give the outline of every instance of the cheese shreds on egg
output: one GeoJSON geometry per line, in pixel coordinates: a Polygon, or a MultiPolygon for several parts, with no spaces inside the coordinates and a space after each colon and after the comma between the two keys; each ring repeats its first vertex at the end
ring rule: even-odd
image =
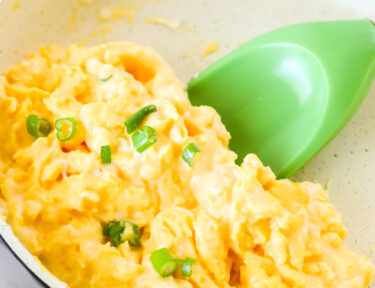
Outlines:
{"type": "Polygon", "coordinates": [[[211,54],[218,52],[219,48],[219,43],[217,41],[213,41],[213,42],[208,43],[204,48],[200,54],[201,57],[205,57],[211,54]]]}
{"type": "Polygon", "coordinates": [[[183,86],[154,50],[131,43],[113,43],[87,48],[72,46],[66,50],[52,46],[9,69],[0,79],[0,204],[5,217],[15,234],[31,253],[56,276],[73,288],[132,287],[240,288],[327,287],[366,287],[374,278],[374,268],[369,259],[351,252],[342,244],[346,231],[339,214],[328,201],[328,196],[321,186],[311,183],[294,183],[288,180],[277,180],[271,170],[263,165],[255,155],[248,155],[240,167],[235,164],[236,155],[228,149],[229,135],[216,112],[211,107],[192,107],[183,86]],[[52,128],[57,119],[71,118],[77,121],[77,133],[72,139],[62,142],[58,140],[54,128],[47,137],[35,138],[27,133],[26,118],[33,113],[49,121],[52,128]],[[158,141],[141,153],[136,152],[130,135],[126,131],[124,122],[146,105],[155,105],[157,110],[144,118],[138,129],[149,125],[156,132],[158,141]],[[190,279],[177,273],[164,279],[156,272],[150,260],[151,252],[166,247],[174,257],[180,259],[196,259],[190,279]],[[103,228],[111,221],[130,221],[140,228],[140,246],[131,246],[126,241],[114,248],[103,234],[103,228]],[[201,151],[191,167],[182,159],[184,147],[193,142],[201,151]],[[101,147],[108,145],[111,150],[111,164],[101,164],[101,147]]]}
{"type": "Polygon", "coordinates": [[[152,18],[147,18],[145,22],[157,25],[163,26],[171,30],[175,30],[179,28],[180,27],[182,23],[180,20],[164,18],[160,17],[150,17],[152,18]]]}

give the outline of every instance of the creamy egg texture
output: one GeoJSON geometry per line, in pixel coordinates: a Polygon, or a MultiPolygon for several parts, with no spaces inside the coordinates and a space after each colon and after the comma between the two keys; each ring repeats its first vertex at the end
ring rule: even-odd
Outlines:
{"type": "Polygon", "coordinates": [[[319,185],[311,183],[294,183],[288,180],[277,180],[271,170],[263,165],[255,155],[248,155],[240,167],[235,164],[236,155],[228,149],[229,135],[216,112],[211,107],[192,107],[182,85],[170,69],[153,50],[131,43],[112,43],[88,48],[72,46],[65,50],[55,46],[41,48],[41,52],[14,66],[0,78],[0,203],[4,216],[16,235],[31,253],[37,257],[46,268],[72,288],[127,287],[253,287],[366,287],[374,277],[374,268],[368,258],[357,255],[346,248],[342,243],[346,233],[340,216],[329,202],[327,194],[319,185]],[[136,130],[148,125],[157,133],[157,141],[141,153],[137,152],[123,122],[146,105],[155,105],[157,110],[146,117],[136,130]],[[195,260],[190,278],[178,273],[164,278],[155,270],[150,260],[151,252],[166,247],[172,256],[181,259],[189,257],[195,260]],[[126,241],[116,247],[103,235],[103,229],[109,221],[130,221],[140,228],[140,246],[132,246],[126,241]],[[35,138],[27,132],[26,119],[31,114],[47,119],[53,128],[47,137],[35,138]],[[72,117],[77,123],[77,134],[69,141],[58,141],[54,127],[55,120],[72,117]],[[181,156],[188,143],[195,143],[200,150],[191,168],[181,156]],[[111,150],[111,164],[102,164],[101,147],[109,145],[111,150]]]}

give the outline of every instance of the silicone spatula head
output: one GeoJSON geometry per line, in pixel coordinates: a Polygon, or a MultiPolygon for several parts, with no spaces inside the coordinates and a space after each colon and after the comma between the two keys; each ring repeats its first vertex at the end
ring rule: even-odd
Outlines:
{"type": "Polygon", "coordinates": [[[289,26],[262,35],[243,45],[204,70],[188,82],[188,94],[193,105],[208,105],[214,107],[221,116],[224,124],[231,134],[230,148],[238,154],[238,163],[242,162],[245,155],[249,153],[256,153],[264,164],[270,166],[279,178],[286,178],[292,175],[329,142],[345,125],[353,115],[369,90],[375,74],[375,26],[369,19],[357,20],[307,23],[289,26]]]}

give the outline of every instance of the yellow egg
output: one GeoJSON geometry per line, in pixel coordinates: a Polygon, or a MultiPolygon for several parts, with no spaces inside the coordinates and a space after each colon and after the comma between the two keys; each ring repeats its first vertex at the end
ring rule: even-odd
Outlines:
{"type": "Polygon", "coordinates": [[[183,86],[154,50],[131,43],[113,43],[87,48],[72,46],[65,51],[56,46],[41,49],[41,55],[35,55],[11,68],[0,80],[0,205],[8,222],[21,242],[56,276],[73,288],[116,287],[133,288],[156,287],[228,287],[248,288],[313,287],[366,287],[374,277],[375,270],[368,258],[357,255],[346,248],[342,241],[346,234],[340,215],[328,201],[328,195],[319,185],[310,183],[294,183],[288,180],[277,180],[271,170],[263,165],[255,155],[248,155],[240,167],[235,164],[236,155],[228,149],[229,135],[216,112],[210,107],[192,107],[183,86]],[[192,277],[185,277],[179,269],[173,276],[162,278],[151,264],[150,256],[154,251],[163,247],[168,249],[172,256],[179,259],[193,258],[192,277]],[[102,230],[111,221],[121,221],[137,225],[140,230],[140,246],[135,245],[129,240],[134,230],[125,231],[118,246],[102,230]],[[51,124],[51,133],[46,137],[37,138],[27,133],[26,120],[31,113],[46,119],[51,124]],[[78,125],[77,134],[65,143],[57,139],[53,121],[62,118],[74,118],[78,125]],[[135,131],[129,134],[124,122],[147,105],[155,105],[157,109],[135,125],[135,131]],[[145,131],[157,136],[152,143],[137,145],[135,138],[144,136],[145,131]],[[199,149],[196,160],[194,153],[183,158],[182,153],[189,143],[194,143],[199,149]],[[111,163],[105,164],[102,146],[110,146],[111,163]]]}

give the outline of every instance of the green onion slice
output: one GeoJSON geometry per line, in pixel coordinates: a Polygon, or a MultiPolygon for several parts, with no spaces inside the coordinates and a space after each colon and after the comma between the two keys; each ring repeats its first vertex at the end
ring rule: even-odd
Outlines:
{"type": "Polygon", "coordinates": [[[112,157],[111,156],[111,149],[109,145],[104,145],[106,146],[101,146],[101,156],[102,164],[111,164],[112,157]]]}
{"type": "Polygon", "coordinates": [[[127,129],[127,133],[130,134],[134,132],[144,119],[147,115],[153,112],[156,112],[157,110],[155,105],[148,105],[143,108],[130,117],[129,119],[125,121],[125,125],[127,129]]]}
{"type": "Polygon", "coordinates": [[[144,126],[143,128],[138,131],[134,134],[132,136],[133,145],[137,152],[141,153],[148,148],[154,144],[157,140],[157,135],[154,129],[148,126],[144,126]]]}
{"type": "Polygon", "coordinates": [[[109,230],[110,237],[112,245],[115,247],[116,247],[123,243],[124,242],[123,240],[122,242],[121,235],[124,230],[123,223],[120,223],[123,221],[119,221],[119,222],[112,224],[109,230]]]}
{"type": "Polygon", "coordinates": [[[106,82],[112,78],[114,76],[112,74],[107,77],[105,78],[100,78],[100,81],[105,82],[106,82]]]}
{"type": "Polygon", "coordinates": [[[26,124],[27,132],[31,135],[38,138],[39,137],[47,137],[49,134],[51,130],[50,124],[47,120],[36,115],[33,115],[33,114],[28,116],[26,120],[26,124]]]}
{"type": "Polygon", "coordinates": [[[162,249],[155,250],[151,255],[150,259],[152,264],[154,268],[159,274],[159,275],[163,277],[167,277],[173,275],[177,268],[177,263],[170,253],[167,248],[160,248],[162,249]]]}
{"type": "Polygon", "coordinates": [[[139,227],[135,224],[129,222],[123,221],[125,224],[124,230],[122,234],[122,241],[128,241],[131,246],[139,246],[141,245],[140,240],[140,232],[139,227]]]}
{"type": "Polygon", "coordinates": [[[186,277],[191,277],[192,273],[192,265],[196,263],[196,260],[188,257],[184,260],[183,261],[181,270],[181,274],[186,277]]]}
{"type": "Polygon", "coordinates": [[[116,247],[126,241],[128,242],[130,246],[140,246],[140,231],[137,225],[127,221],[119,221],[115,222],[111,221],[105,226],[103,230],[103,235],[109,237],[110,237],[112,245],[116,247]]]}
{"type": "Polygon", "coordinates": [[[63,141],[67,141],[71,139],[76,135],[77,131],[77,121],[72,118],[62,118],[55,121],[55,127],[57,131],[57,136],[58,140],[63,141]]]}
{"type": "Polygon", "coordinates": [[[110,235],[110,231],[112,226],[116,225],[117,222],[114,222],[113,221],[109,222],[104,228],[103,231],[103,235],[109,237],[110,235]]]}
{"type": "Polygon", "coordinates": [[[183,160],[191,167],[193,166],[193,160],[196,154],[201,151],[198,146],[194,143],[189,143],[185,148],[183,151],[182,156],[183,160]]]}

